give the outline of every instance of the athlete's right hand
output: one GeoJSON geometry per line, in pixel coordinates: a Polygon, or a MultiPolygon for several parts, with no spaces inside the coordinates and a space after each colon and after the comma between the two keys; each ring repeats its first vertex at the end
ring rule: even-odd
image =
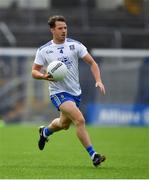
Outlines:
{"type": "Polygon", "coordinates": [[[46,73],[44,74],[43,75],[43,79],[45,80],[57,82],[52,78],[54,77],[50,74],[46,73]]]}

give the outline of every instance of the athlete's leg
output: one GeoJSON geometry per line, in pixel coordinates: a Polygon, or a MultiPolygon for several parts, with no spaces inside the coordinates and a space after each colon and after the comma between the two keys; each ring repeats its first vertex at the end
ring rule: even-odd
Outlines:
{"type": "Polygon", "coordinates": [[[48,136],[52,135],[55,132],[63,129],[67,130],[69,127],[72,121],[61,112],[60,113],[60,117],[55,119],[50,123],[48,127],[41,126],[39,129],[40,137],[38,142],[38,146],[40,150],[43,150],[46,142],[48,141],[48,136]]]}
{"type": "Polygon", "coordinates": [[[63,112],[60,112],[60,117],[55,119],[49,124],[48,129],[54,132],[58,131],[63,129],[66,130],[68,129],[72,121],[67,117],[65,115],[63,112]]]}
{"type": "Polygon", "coordinates": [[[76,133],[81,142],[85,148],[89,147],[91,145],[91,141],[87,131],[85,127],[85,120],[81,112],[73,101],[68,101],[64,102],[64,103],[59,106],[61,107],[59,107],[62,113],[66,115],[65,116],[69,119],[71,119],[74,124],[76,128],[76,133]]]}
{"type": "Polygon", "coordinates": [[[105,156],[99,154],[95,152],[95,151],[91,143],[91,141],[88,133],[85,126],[85,120],[83,116],[83,115],[74,102],[70,101],[66,101],[65,103],[61,104],[59,108],[63,114],[70,119],[71,119],[74,124],[76,128],[76,133],[79,139],[88,152],[93,162],[94,166],[96,166],[100,165],[104,160],[105,162],[105,156]]]}
{"type": "MultiPolygon", "coordinates": [[[[85,148],[90,147],[91,145],[90,137],[89,136],[87,131],[85,127],[85,120],[81,112],[77,107],[75,103],[72,101],[67,101],[63,103],[62,103],[59,108],[60,108],[61,114],[60,112],[60,117],[55,119],[50,123],[48,127],[47,127],[42,130],[43,131],[42,135],[43,133],[44,138],[46,138],[54,132],[64,129],[68,129],[70,125],[71,122],[73,122],[76,128],[76,133],[81,142],[85,148]]],[[[38,144],[41,145],[42,148],[39,149],[43,149],[45,144],[44,141],[40,141],[43,142],[38,144]]],[[[45,139],[41,138],[39,139],[43,139],[43,140],[45,139]]]]}

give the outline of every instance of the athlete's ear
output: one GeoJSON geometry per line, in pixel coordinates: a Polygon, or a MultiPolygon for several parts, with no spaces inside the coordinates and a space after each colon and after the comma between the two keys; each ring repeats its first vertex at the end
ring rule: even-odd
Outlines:
{"type": "Polygon", "coordinates": [[[53,34],[54,30],[54,28],[50,28],[51,33],[53,34]]]}

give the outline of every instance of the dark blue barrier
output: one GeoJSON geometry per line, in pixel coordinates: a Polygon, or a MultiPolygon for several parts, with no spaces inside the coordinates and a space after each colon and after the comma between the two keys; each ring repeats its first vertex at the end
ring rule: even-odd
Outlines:
{"type": "Polygon", "coordinates": [[[87,123],[90,124],[94,124],[113,125],[138,125],[142,126],[149,125],[149,105],[142,105],[140,104],[136,105],[126,104],[128,105],[114,104],[110,104],[106,105],[100,104],[88,104],[87,109],[87,115],[86,113],[87,123]]]}

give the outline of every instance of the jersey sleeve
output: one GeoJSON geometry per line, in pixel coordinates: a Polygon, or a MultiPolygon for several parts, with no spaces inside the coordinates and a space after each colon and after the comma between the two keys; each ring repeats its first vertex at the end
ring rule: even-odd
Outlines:
{"type": "Polygon", "coordinates": [[[36,54],[35,58],[34,63],[40,65],[44,65],[44,59],[41,53],[41,50],[39,48],[36,53],[36,54]]]}
{"type": "Polygon", "coordinates": [[[86,47],[81,43],[79,43],[78,46],[78,54],[79,58],[83,58],[88,52],[86,47]]]}

